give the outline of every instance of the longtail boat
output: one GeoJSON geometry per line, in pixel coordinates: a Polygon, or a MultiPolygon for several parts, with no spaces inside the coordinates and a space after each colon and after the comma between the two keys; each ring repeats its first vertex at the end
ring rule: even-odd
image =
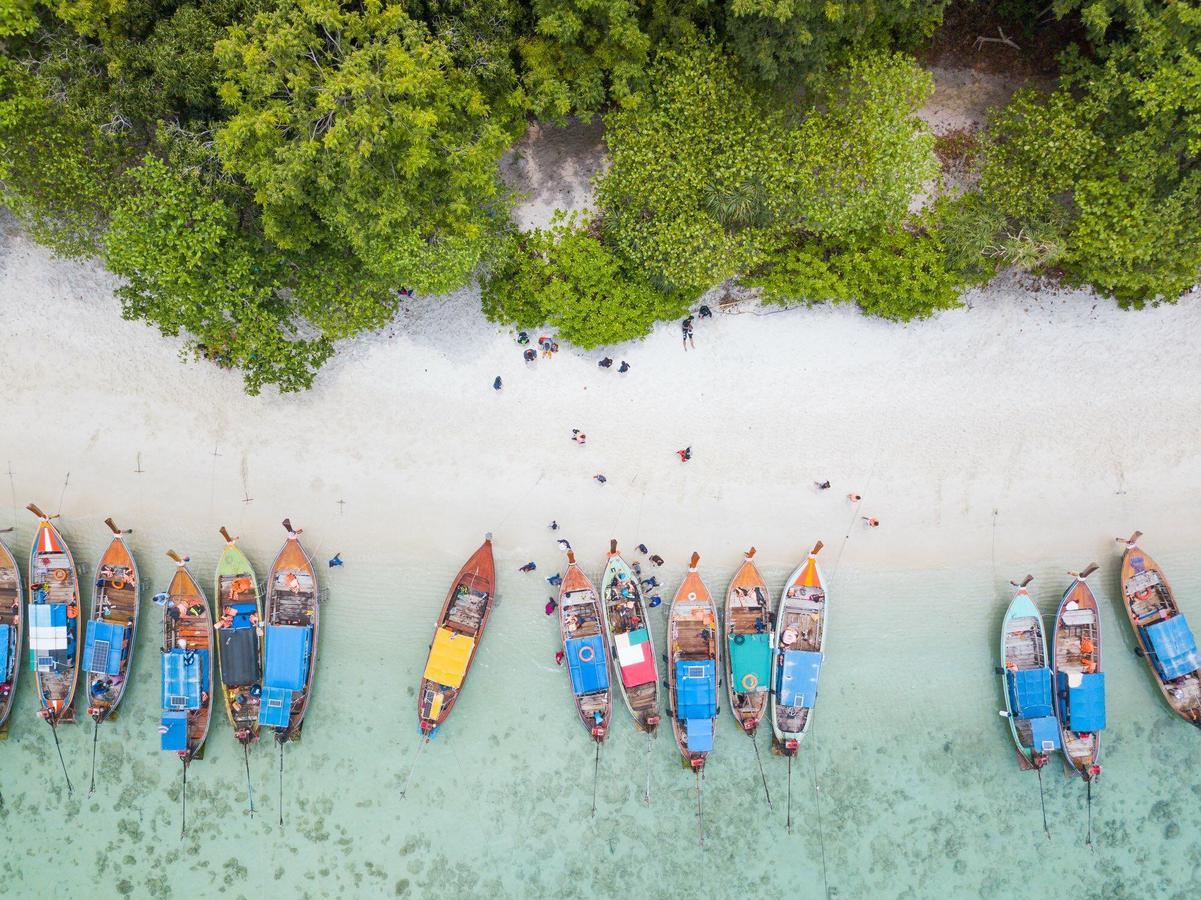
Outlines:
{"type": "Polygon", "coordinates": [[[7,736],[8,721],[16,691],[23,648],[23,617],[21,613],[22,583],[20,569],[5,543],[0,539],[0,739],[7,736]]]}
{"type": "Polygon", "coordinates": [[[214,588],[215,605],[219,616],[215,625],[217,666],[221,698],[235,738],[243,749],[249,810],[252,815],[255,811],[249,764],[249,749],[260,737],[259,713],[262,693],[262,611],[260,591],[253,566],[223,525],[218,531],[226,542],[216,568],[214,588]]]}
{"type": "Polygon", "coordinates": [[[181,760],[183,769],[183,822],[180,833],[186,832],[186,787],[188,767],[193,760],[201,758],[211,721],[212,661],[214,643],[212,614],[208,599],[199,584],[187,568],[188,559],[169,550],[166,555],[177,564],[166,593],[155,596],[155,601],[163,606],[163,639],[161,651],[161,683],[162,715],[159,729],[162,751],[174,753],[181,760]]]}
{"type": "Polygon", "coordinates": [[[219,618],[216,624],[216,650],[223,703],[236,740],[245,748],[258,741],[260,728],[258,718],[262,689],[261,617],[262,611],[260,592],[253,566],[224,526],[218,530],[226,542],[216,567],[214,591],[219,618]]]}
{"type": "Polygon", "coordinates": [[[604,623],[619,689],[638,729],[653,735],[660,721],[658,695],[660,681],[653,640],[648,624],[647,609],[639,580],[617,550],[617,540],[611,540],[601,591],[605,610],[604,623]]]}
{"type": "Polygon", "coordinates": [[[73,722],[81,647],[79,587],[76,567],[70,551],[49,517],[32,503],[27,508],[39,518],[30,554],[29,619],[30,662],[36,674],[40,707],[39,715],[53,726],[63,722],[73,722]]]}
{"type": "Polygon", "coordinates": [[[1136,545],[1142,532],[1136,532],[1128,539],[1119,539],[1125,546],[1121,571],[1123,604],[1139,644],[1137,652],[1144,658],[1164,698],[1172,709],[1187,722],[1201,729],[1201,661],[1193,635],[1185,617],[1178,606],[1172,589],[1159,565],[1136,545]]]}
{"type": "Polygon", "coordinates": [[[602,606],[592,583],[577,564],[572,551],[567,551],[568,566],[561,583],[558,603],[561,636],[568,665],[572,695],[579,717],[598,747],[606,738],[612,709],[612,693],[609,681],[609,666],[604,631],[602,606]]]}
{"type": "Polygon", "coordinates": [[[279,750],[279,823],[283,825],[283,787],[284,745],[290,741],[298,741],[311,697],[316,668],[320,610],[320,596],[316,573],[310,558],[299,541],[300,529],[294,529],[289,518],[282,523],[287,533],[287,539],[274,560],[268,576],[264,644],[263,685],[258,717],[259,724],[273,729],[279,750]]]}
{"type": "Polygon", "coordinates": [[[771,602],[766,583],[752,560],[756,551],[753,547],[745,554],[743,562],[729,585],[724,606],[724,623],[726,642],[726,679],[730,703],[735,719],[746,733],[753,736],[768,709],[773,653],[771,643],[771,602]]]}
{"type": "Polygon", "coordinates": [[[1052,641],[1057,708],[1065,768],[1088,782],[1100,774],[1100,732],[1106,727],[1105,678],[1102,668],[1102,638],[1099,606],[1085,579],[1098,568],[1094,562],[1079,573],[1069,573],[1073,579],[1063,596],[1057,612],[1052,641]]]}
{"type": "Polygon", "coordinates": [[[135,560],[124,539],[124,534],[110,517],[104,521],[113,537],[97,565],[93,602],[87,630],[84,652],[85,669],[88,674],[88,712],[94,722],[91,793],[95,786],[95,754],[99,723],[115,717],[129,681],[139,615],[140,580],[135,560]]]}
{"type": "Polygon", "coordinates": [[[1048,762],[1050,753],[1061,748],[1059,725],[1055,715],[1053,699],[1053,679],[1041,616],[1027,589],[1033,576],[1028,576],[1020,583],[1013,582],[1014,595],[1003,620],[1000,636],[1001,678],[1006,710],[1003,714],[1008,719],[1020,766],[1023,770],[1040,769],[1048,762]]]}
{"type": "Polygon", "coordinates": [[[320,599],[316,574],[310,558],[299,541],[300,528],[294,530],[288,518],[282,524],[289,535],[270,568],[267,591],[263,689],[259,715],[259,724],[274,729],[276,740],[281,744],[299,739],[314,683],[319,625],[320,599]]]}
{"type": "Polygon", "coordinates": [[[789,577],[784,588],[775,623],[771,708],[773,735],[778,749],[790,758],[796,754],[800,742],[811,727],[824,651],[828,617],[826,585],[817,557],[824,544],[818,540],[803,563],[789,577]]]}
{"type": "Polygon", "coordinates": [[[418,691],[417,708],[420,733],[428,740],[433,738],[450,714],[461,692],[485,632],[495,600],[495,568],[492,542],[490,533],[481,545],[466,561],[453,580],[441,609],[418,691]]]}
{"type": "Polygon", "coordinates": [[[713,746],[715,720],[718,712],[717,675],[720,659],[720,644],[718,636],[717,608],[712,597],[697,572],[700,554],[693,552],[688,571],[673,599],[668,618],[668,680],[673,729],[678,747],[685,761],[699,775],[713,746]]]}

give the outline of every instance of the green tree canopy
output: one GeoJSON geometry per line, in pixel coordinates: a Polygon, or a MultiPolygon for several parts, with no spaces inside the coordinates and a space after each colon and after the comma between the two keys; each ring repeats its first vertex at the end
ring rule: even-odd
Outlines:
{"type": "Polygon", "coordinates": [[[298,251],[327,242],[347,245],[371,273],[426,291],[445,291],[462,285],[480,262],[509,208],[497,178],[497,162],[523,127],[515,107],[470,69],[455,66],[452,50],[399,6],[371,0],[349,10],[334,0],[284,0],[277,7],[233,28],[215,47],[222,70],[221,96],[232,112],[216,135],[223,166],[252,185],[266,236],[282,248],[298,251]]]}

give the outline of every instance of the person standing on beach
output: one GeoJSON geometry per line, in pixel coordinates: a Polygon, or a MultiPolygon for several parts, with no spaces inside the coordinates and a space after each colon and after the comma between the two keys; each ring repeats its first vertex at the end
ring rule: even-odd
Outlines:
{"type": "Polygon", "coordinates": [[[529,337],[527,331],[520,331],[517,336],[516,340],[519,345],[524,345],[529,343],[529,337]]]}
{"type": "Polygon", "coordinates": [[[874,517],[862,516],[868,527],[874,528],[878,527],[880,523],[878,519],[874,517]]]}
{"type": "Polygon", "coordinates": [[[600,473],[598,473],[593,476],[594,480],[603,485],[607,480],[606,476],[600,473]]]}
{"type": "Polygon", "coordinates": [[[555,574],[546,578],[546,580],[550,585],[555,586],[559,586],[562,582],[562,577],[560,573],[555,573],[555,574]]]}
{"type": "Polygon", "coordinates": [[[344,566],[344,562],[341,558],[341,553],[337,552],[333,557],[328,560],[328,566],[331,568],[344,566]]]}
{"type": "Polygon", "coordinates": [[[690,315],[683,320],[681,325],[682,333],[682,339],[684,348],[687,352],[689,342],[693,340],[693,347],[695,350],[695,345],[693,339],[693,316],[690,315]]]}
{"type": "Polygon", "coordinates": [[[618,369],[619,373],[623,374],[629,371],[631,367],[627,362],[623,360],[620,365],[618,369]]]}
{"type": "Polygon", "coordinates": [[[820,482],[815,481],[814,483],[816,487],[820,490],[827,490],[831,488],[831,483],[828,480],[820,482]]]}
{"type": "Polygon", "coordinates": [[[578,429],[573,429],[573,441],[582,446],[586,443],[586,435],[578,429]]]}
{"type": "Polygon", "coordinates": [[[562,650],[560,650],[555,653],[555,660],[557,665],[561,666],[566,653],[562,650]]]}
{"type": "Polygon", "coordinates": [[[523,359],[527,362],[534,362],[537,358],[537,352],[532,348],[527,348],[523,353],[523,359]]]}
{"type": "Polygon", "coordinates": [[[862,500],[862,496],[858,493],[852,492],[847,495],[849,501],[853,503],[857,503],[862,500]]]}
{"type": "Polygon", "coordinates": [[[681,462],[685,462],[691,459],[691,450],[690,446],[675,452],[680,456],[681,462]]]}
{"type": "Polygon", "coordinates": [[[548,617],[553,614],[557,608],[557,602],[553,597],[549,597],[545,606],[545,612],[548,617]]]}
{"type": "Polygon", "coordinates": [[[548,526],[549,530],[555,531],[559,529],[559,524],[558,526],[557,520],[553,520],[548,526]]]}
{"type": "Polygon", "coordinates": [[[712,318],[712,312],[710,308],[706,305],[702,304],[699,308],[699,314],[701,318],[712,318]]]}
{"type": "Polygon", "coordinates": [[[493,383],[493,387],[496,391],[500,391],[502,387],[503,382],[501,376],[497,375],[493,383]]]}

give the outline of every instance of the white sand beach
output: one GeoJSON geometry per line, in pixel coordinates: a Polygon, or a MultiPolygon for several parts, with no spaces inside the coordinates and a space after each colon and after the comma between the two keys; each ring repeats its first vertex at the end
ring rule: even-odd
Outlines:
{"type": "Polygon", "coordinates": [[[5,361],[0,465],[11,466],[12,502],[18,509],[31,500],[71,518],[117,515],[169,534],[181,523],[275,531],[284,513],[329,533],[347,555],[387,554],[392,546],[458,557],[485,530],[495,531],[501,556],[530,557],[554,548],[545,524],[556,518],[577,547],[600,554],[612,535],[682,561],[694,547],[710,562],[730,568],[752,542],[767,561],[784,566],[818,537],[836,554],[848,533],[847,566],[943,568],[992,558],[1008,577],[1037,559],[1082,565],[1114,536],[1140,526],[1161,545],[1192,540],[1201,481],[1201,307],[1195,299],[1130,313],[1082,292],[1039,290],[1005,278],[967,297],[967,307],[903,327],[826,306],[783,311],[754,307],[699,322],[695,350],[683,351],[677,324],[662,324],[648,339],[607,351],[633,367],[625,376],[595,366],[602,354],[572,351],[527,366],[511,334],[484,321],[474,295],[416,299],[384,334],[345,344],[308,394],[247,398],[237,374],[179,359],[179,344],[120,316],[111,278],[94,265],[54,260],[25,236],[5,234],[0,291],[0,353],[5,361]],[[570,442],[572,427],[588,433],[587,447],[570,442]],[[866,529],[857,513],[880,517],[879,529],[866,529]],[[682,464],[674,452],[688,444],[694,459],[682,464]],[[853,489],[865,497],[858,508],[844,498],[853,489]],[[832,490],[816,491],[814,479],[830,479],[832,490]]]}

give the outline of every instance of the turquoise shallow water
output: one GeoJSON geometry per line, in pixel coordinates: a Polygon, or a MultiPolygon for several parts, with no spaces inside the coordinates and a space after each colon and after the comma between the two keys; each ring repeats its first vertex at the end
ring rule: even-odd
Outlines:
{"type": "MultiPolygon", "coordinates": [[[[743,894],[854,897],[1024,897],[1053,891],[1075,897],[1192,897],[1201,874],[1201,735],[1168,714],[1140,660],[1116,602],[1117,546],[1092,581],[1104,607],[1110,726],[1105,736],[1104,775],[1094,795],[1094,849],[1085,848],[1085,788],[1054,765],[1043,773],[1051,840],[1043,836],[1037,778],[1018,772],[1004,720],[993,649],[1008,590],[991,570],[877,572],[826,559],[832,589],[829,647],[815,724],[792,773],[792,834],[785,831],[786,763],[763,752],[775,810],[765,804],[752,746],[723,712],[703,787],[705,847],[698,846],[694,783],[666,733],[650,747],[652,803],[642,803],[648,745],[621,710],[601,755],[597,815],[590,817],[594,749],[574,716],[564,673],[552,661],[558,633],[543,611],[545,582],[557,560],[547,552],[535,575],[522,575],[498,537],[499,604],[463,699],[438,737],[422,754],[404,800],[398,797],[418,745],[413,695],[443,591],[474,543],[439,558],[354,559],[329,577],[316,690],[303,741],[286,749],[284,828],[277,824],[277,759],[273,745],[256,747],[251,762],[258,815],[247,813],[241,754],[223,717],[215,718],[205,758],[189,770],[187,836],[180,840],[179,764],[156,749],[158,609],[146,599],[133,680],[117,721],[101,726],[96,793],[87,796],[92,723],[60,729],[75,795],[66,795],[49,729],[35,719],[32,681],[23,676],[9,740],[0,744],[4,894],[21,898],[77,892],[101,896],[522,896],[725,897],[743,894]]],[[[146,585],[161,586],[168,576],[167,541],[191,547],[194,569],[207,586],[220,544],[207,528],[132,537],[146,585]]],[[[1201,570],[1187,556],[1159,553],[1187,612],[1201,620],[1201,570]]],[[[83,570],[89,572],[102,545],[97,523],[66,519],[62,525],[83,570]]],[[[1049,617],[1067,580],[1058,561],[1034,566],[1036,598],[1049,617]]],[[[741,557],[732,547],[727,557],[702,560],[702,576],[719,593],[741,557]]],[[[276,547],[274,534],[242,541],[255,564],[265,570],[276,547]]],[[[796,561],[768,559],[762,569],[775,591],[796,561]]],[[[684,569],[670,563],[657,572],[669,597],[684,569]]],[[[605,548],[576,548],[595,575],[605,548]]],[[[23,557],[31,522],[8,538],[23,557]]],[[[661,646],[666,604],[652,614],[661,646]]]]}

